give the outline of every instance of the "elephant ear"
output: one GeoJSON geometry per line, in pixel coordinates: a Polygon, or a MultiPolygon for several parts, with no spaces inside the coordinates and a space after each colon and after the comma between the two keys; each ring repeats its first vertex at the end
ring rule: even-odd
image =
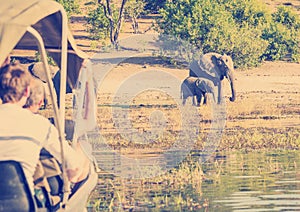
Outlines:
{"type": "Polygon", "coordinates": [[[195,82],[196,87],[200,87],[199,86],[201,82],[200,78],[199,80],[198,78],[195,82]]]}
{"type": "Polygon", "coordinates": [[[217,55],[212,55],[211,59],[213,63],[218,65],[219,68],[222,64],[222,61],[220,60],[221,59],[216,56],[217,55]]]}
{"type": "Polygon", "coordinates": [[[213,55],[211,59],[212,59],[213,63],[216,65],[218,70],[217,71],[220,77],[220,80],[223,80],[225,75],[226,74],[224,70],[226,70],[226,64],[225,66],[223,59],[222,61],[222,56],[220,57],[215,56],[217,55],[213,55]]]}
{"type": "Polygon", "coordinates": [[[195,82],[196,87],[201,91],[204,92],[206,92],[206,86],[204,82],[200,79],[197,79],[195,82]]]}

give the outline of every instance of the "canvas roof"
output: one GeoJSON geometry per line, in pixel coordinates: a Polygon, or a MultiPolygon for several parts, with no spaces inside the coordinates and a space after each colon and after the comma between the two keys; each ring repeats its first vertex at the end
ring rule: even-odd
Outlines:
{"type": "MultiPolygon", "coordinates": [[[[0,65],[4,62],[5,58],[10,54],[13,49],[21,49],[38,50],[36,39],[31,34],[27,32],[27,28],[30,26],[39,32],[43,39],[47,51],[50,56],[52,56],[56,63],[60,66],[61,58],[60,49],[61,51],[62,29],[62,15],[63,7],[53,0],[0,0],[0,65]]],[[[77,49],[73,36],[67,28],[68,46],[68,56],[67,75],[70,83],[75,86],[83,60],[88,57],[85,53],[77,49]]]]}

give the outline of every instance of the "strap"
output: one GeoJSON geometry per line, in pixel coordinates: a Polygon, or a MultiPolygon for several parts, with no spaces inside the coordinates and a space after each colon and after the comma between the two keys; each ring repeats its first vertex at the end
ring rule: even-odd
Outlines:
{"type": "Polygon", "coordinates": [[[31,137],[25,136],[1,136],[0,139],[0,141],[4,141],[15,140],[26,140],[31,141],[38,145],[40,145],[40,142],[35,139],[31,137]]]}

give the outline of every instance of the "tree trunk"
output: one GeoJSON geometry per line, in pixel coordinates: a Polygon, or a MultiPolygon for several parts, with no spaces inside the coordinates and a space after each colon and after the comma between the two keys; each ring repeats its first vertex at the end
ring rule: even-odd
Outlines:
{"type": "Polygon", "coordinates": [[[133,16],[132,19],[132,25],[134,32],[134,34],[137,34],[139,30],[138,29],[138,24],[137,17],[133,16]]]}
{"type": "Polygon", "coordinates": [[[119,15],[117,23],[114,34],[113,39],[113,44],[115,48],[118,48],[118,38],[121,28],[121,26],[123,18],[123,14],[125,5],[127,1],[128,0],[122,0],[122,3],[119,11],[119,15]]]}
{"type": "Polygon", "coordinates": [[[107,10],[107,16],[105,16],[109,19],[110,31],[110,40],[113,45],[114,42],[113,37],[115,24],[114,23],[113,16],[110,5],[110,0],[106,0],[107,10]]]}
{"type": "Polygon", "coordinates": [[[108,18],[110,27],[110,40],[112,45],[117,49],[118,47],[118,39],[121,28],[121,26],[123,18],[124,8],[127,1],[128,0],[122,0],[122,3],[119,11],[119,15],[117,21],[117,23],[115,23],[115,21],[113,18],[113,12],[111,9],[111,2],[110,0],[106,0],[106,5],[101,1],[103,0],[98,0],[98,3],[102,5],[104,9],[104,13],[107,18],[108,18]]]}

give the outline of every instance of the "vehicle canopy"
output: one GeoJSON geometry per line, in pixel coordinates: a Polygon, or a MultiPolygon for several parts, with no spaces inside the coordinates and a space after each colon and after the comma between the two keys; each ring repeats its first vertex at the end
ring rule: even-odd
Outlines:
{"type": "MultiPolygon", "coordinates": [[[[52,0],[0,0],[0,64],[4,64],[3,63],[13,50],[36,50],[40,53],[46,74],[53,106],[55,122],[59,132],[61,141],[64,140],[65,95],[65,89],[67,80],[72,88],[75,88],[78,83],[80,76],[84,75],[83,79],[90,80],[91,78],[87,77],[87,67],[91,67],[90,61],[88,55],[76,48],[75,41],[68,27],[68,18],[64,9],[60,4],[52,0]],[[49,65],[47,62],[47,55],[51,56],[59,67],[61,72],[60,93],[60,107],[58,111],[56,97],[51,78],[49,65]]],[[[85,191],[90,192],[96,181],[95,179],[85,191]]],[[[73,206],[77,204],[82,204],[82,200],[74,201],[73,206]]],[[[84,84],[88,84],[87,80],[84,84]]],[[[83,97],[80,99],[88,99],[83,97]]]]}
{"type": "Polygon", "coordinates": [[[70,84],[74,87],[77,81],[82,63],[84,59],[88,58],[88,55],[76,48],[76,45],[74,39],[67,26],[67,18],[63,7],[55,1],[43,0],[0,0],[1,7],[0,8],[0,64],[2,64],[6,57],[13,49],[34,50],[38,50],[36,38],[28,31],[29,26],[37,31],[42,37],[46,51],[55,61],[59,67],[64,66],[61,64],[62,54],[67,53],[67,74],[70,84]],[[63,49],[63,43],[66,36],[67,42],[67,50],[63,49]]]}
{"type": "Polygon", "coordinates": [[[68,18],[62,5],[52,0],[9,0],[0,0],[0,65],[4,62],[6,58],[14,49],[23,50],[39,50],[47,73],[50,73],[48,64],[47,63],[47,55],[51,56],[59,67],[61,72],[60,93],[60,111],[56,108],[55,93],[52,88],[53,88],[49,74],[49,88],[53,103],[55,116],[60,112],[59,121],[61,126],[61,131],[64,132],[65,97],[65,93],[66,82],[68,81],[72,89],[76,86],[84,61],[89,59],[88,55],[83,52],[76,47],[75,41],[68,27],[68,18]]]}

